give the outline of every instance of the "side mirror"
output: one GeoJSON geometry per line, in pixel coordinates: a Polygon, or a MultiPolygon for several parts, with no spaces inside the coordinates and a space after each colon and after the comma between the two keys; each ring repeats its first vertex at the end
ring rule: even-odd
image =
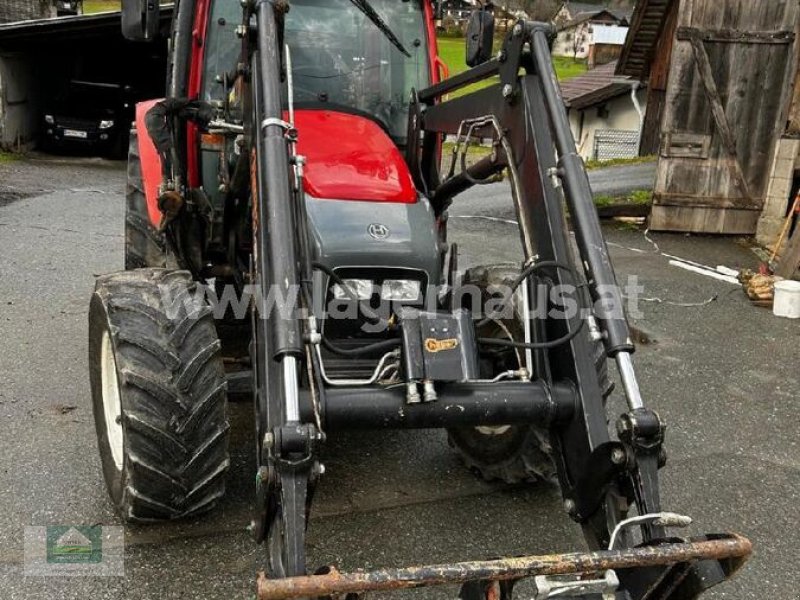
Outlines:
{"type": "Polygon", "coordinates": [[[127,40],[134,41],[152,41],[157,35],[159,29],[160,19],[160,11],[159,0],[122,0],[122,34],[127,40]]]}
{"type": "Polygon", "coordinates": [[[483,7],[472,13],[469,20],[466,36],[466,64],[472,68],[488,61],[492,56],[495,24],[492,12],[483,7]]]}

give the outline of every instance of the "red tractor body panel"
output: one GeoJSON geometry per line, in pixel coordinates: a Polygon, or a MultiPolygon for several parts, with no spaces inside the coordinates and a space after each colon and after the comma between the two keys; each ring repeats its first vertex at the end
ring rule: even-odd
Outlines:
{"type": "Polygon", "coordinates": [[[147,205],[148,218],[154,227],[159,227],[161,219],[161,212],[158,206],[159,187],[162,181],[162,166],[160,157],[146,127],[145,118],[148,111],[162,99],[155,99],[136,104],[136,126],[142,178],[147,205]]]}
{"type": "MultiPolygon", "coordinates": [[[[195,16],[192,34],[192,49],[190,61],[187,97],[191,99],[200,99],[203,83],[203,73],[205,62],[205,44],[208,31],[208,25],[210,10],[210,0],[198,0],[195,7],[195,16]]],[[[199,138],[197,126],[192,122],[188,122],[186,126],[187,144],[187,152],[186,156],[188,185],[193,188],[201,186],[201,178],[199,166],[199,138]]]]}
{"type": "Polygon", "coordinates": [[[299,134],[298,143],[298,153],[306,157],[305,190],[312,197],[323,199],[354,200],[380,202],[413,203],[417,202],[417,193],[409,170],[404,158],[392,140],[382,128],[371,119],[352,114],[325,110],[298,110],[295,115],[295,124],[299,134]]]}

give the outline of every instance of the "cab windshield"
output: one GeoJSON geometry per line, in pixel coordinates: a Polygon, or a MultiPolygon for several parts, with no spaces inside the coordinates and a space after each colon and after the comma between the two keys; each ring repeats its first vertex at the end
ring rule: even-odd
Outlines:
{"type": "Polygon", "coordinates": [[[285,38],[291,50],[294,98],[297,108],[312,105],[354,109],[368,114],[382,123],[398,144],[405,142],[411,88],[421,89],[430,85],[424,15],[420,0],[372,0],[371,5],[407,50],[411,57],[402,53],[371,20],[348,0],[293,0],[285,22],[285,38]]]}

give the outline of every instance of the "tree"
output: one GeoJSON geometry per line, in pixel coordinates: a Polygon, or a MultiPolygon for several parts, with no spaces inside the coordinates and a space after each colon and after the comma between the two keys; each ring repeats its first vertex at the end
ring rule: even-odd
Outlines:
{"type": "Polygon", "coordinates": [[[570,49],[572,50],[574,59],[578,59],[578,54],[585,46],[589,39],[587,23],[581,23],[574,27],[574,33],[570,34],[571,37],[567,37],[570,43],[570,49]]]}

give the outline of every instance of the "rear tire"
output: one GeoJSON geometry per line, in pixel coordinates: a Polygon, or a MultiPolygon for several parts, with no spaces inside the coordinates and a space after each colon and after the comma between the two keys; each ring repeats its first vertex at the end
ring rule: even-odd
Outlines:
{"type": "Polygon", "coordinates": [[[197,515],[210,509],[224,496],[226,472],[229,466],[228,448],[229,426],[226,411],[226,379],[211,311],[205,304],[186,301],[196,286],[187,272],[158,269],[144,269],[113,274],[98,278],[89,311],[89,363],[94,416],[104,476],[112,502],[124,520],[133,522],[169,520],[197,515]]]}
{"type": "MultiPolygon", "coordinates": [[[[448,429],[448,442],[456,450],[467,467],[488,481],[500,480],[510,484],[543,480],[554,482],[557,474],[547,430],[529,425],[510,425],[505,427],[448,429]]],[[[484,300],[488,299],[492,288],[508,289],[520,272],[516,265],[506,264],[497,264],[469,269],[465,274],[463,283],[479,287],[484,300]]],[[[480,337],[511,337],[518,341],[523,339],[523,311],[521,305],[515,302],[513,318],[503,320],[500,325],[491,322],[478,332],[480,337]]],[[[596,343],[595,348],[595,363],[604,399],[612,392],[613,384],[609,381],[605,353],[602,343],[596,343]]],[[[507,367],[517,369],[519,362],[512,353],[510,360],[515,363],[507,367]]],[[[495,376],[497,372],[482,374],[486,376],[495,376]]]]}
{"type": "Polygon", "coordinates": [[[143,180],[138,139],[138,135],[134,128],[129,137],[128,162],[128,175],[126,193],[125,244],[125,270],[131,270],[150,267],[161,268],[167,267],[164,236],[151,224],[148,214],[146,197],[143,180]]]}

